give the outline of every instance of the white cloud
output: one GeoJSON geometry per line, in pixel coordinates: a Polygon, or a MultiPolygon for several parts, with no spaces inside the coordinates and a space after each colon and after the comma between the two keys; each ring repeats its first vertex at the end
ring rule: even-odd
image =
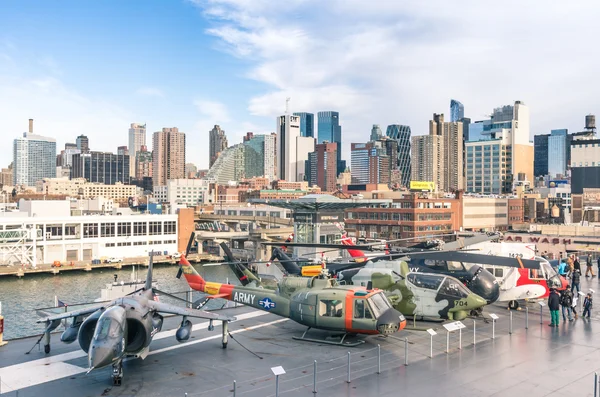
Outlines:
{"type": "Polygon", "coordinates": [[[81,134],[89,135],[91,147],[95,150],[115,152],[118,145],[127,145],[126,132],[132,116],[127,110],[101,100],[87,97],[69,88],[61,81],[52,77],[42,77],[32,80],[21,78],[15,75],[7,76],[0,75],[0,119],[2,123],[0,132],[5,146],[4,150],[0,150],[0,166],[5,167],[12,161],[12,141],[27,129],[29,117],[34,119],[34,131],[38,134],[56,138],[58,152],[64,147],[64,142],[75,142],[76,137],[81,134]]]}
{"type": "Polygon", "coordinates": [[[155,87],[151,87],[147,86],[145,87],[141,87],[135,92],[139,95],[141,95],[151,97],[163,97],[164,93],[159,89],[155,87]]]}
{"type": "Polygon", "coordinates": [[[267,84],[268,92],[258,93],[249,100],[248,109],[251,114],[273,118],[284,111],[286,97],[292,97],[292,111],[339,110],[343,127],[343,140],[347,152],[350,143],[368,140],[371,124],[401,123],[410,125],[414,134],[426,134],[431,113],[448,113],[449,99],[456,98],[465,104],[467,117],[483,119],[494,107],[522,100],[531,107],[533,133],[547,133],[552,128],[565,127],[575,131],[582,126],[584,114],[599,111],[600,101],[596,93],[600,88],[595,69],[599,59],[593,38],[600,37],[600,27],[595,21],[600,5],[592,1],[563,3],[556,7],[542,0],[526,2],[511,0],[493,3],[470,0],[458,3],[439,0],[420,2],[344,0],[326,1],[313,0],[280,2],[248,0],[210,0],[195,2],[213,24],[207,32],[221,40],[224,49],[254,65],[247,72],[247,77],[267,84]]]}

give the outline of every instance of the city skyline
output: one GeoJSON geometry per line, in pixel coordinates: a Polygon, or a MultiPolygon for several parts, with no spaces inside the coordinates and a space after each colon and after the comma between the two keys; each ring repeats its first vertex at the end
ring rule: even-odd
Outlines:
{"type": "MultiPolygon", "coordinates": [[[[414,135],[427,134],[427,121],[432,112],[447,108],[451,97],[462,102],[471,120],[485,119],[489,108],[521,98],[531,106],[531,132],[538,134],[561,128],[576,131],[582,129],[581,115],[598,112],[600,101],[594,94],[600,82],[593,78],[596,53],[588,51],[600,30],[593,18],[600,6],[593,4],[565,4],[556,10],[537,0],[528,4],[466,4],[458,6],[436,1],[433,14],[428,6],[377,2],[367,5],[352,0],[336,8],[331,4],[317,3],[313,0],[266,6],[266,2],[210,1],[152,2],[154,6],[108,1],[91,6],[68,0],[59,7],[37,0],[5,3],[0,20],[0,81],[4,82],[0,98],[0,133],[14,138],[26,130],[26,119],[36,118],[38,133],[55,137],[59,148],[85,130],[98,151],[114,150],[114,142],[127,145],[126,128],[134,120],[147,124],[149,133],[174,124],[188,133],[188,159],[202,168],[208,168],[204,152],[209,140],[207,132],[216,123],[228,131],[230,142],[240,142],[245,132],[273,133],[273,118],[285,112],[285,97],[291,97],[289,113],[334,109],[340,112],[344,129],[342,158],[349,159],[349,143],[366,141],[373,123],[410,125],[414,135]],[[132,30],[127,22],[133,15],[147,24],[143,31],[132,30]],[[488,63],[490,58],[500,53],[518,62],[488,63]],[[445,55],[443,63],[428,62],[430,54],[445,55]],[[177,24],[178,29],[167,32],[162,28],[164,21],[177,24]],[[338,21],[335,25],[318,23],[321,19],[338,21]],[[582,54],[588,54],[587,62],[578,62],[582,54]],[[547,95],[550,82],[555,94],[547,95]],[[546,51],[551,42],[553,53],[546,51]]],[[[0,164],[6,166],[10,161],[9,153],[0,152],[0,164]]]]}

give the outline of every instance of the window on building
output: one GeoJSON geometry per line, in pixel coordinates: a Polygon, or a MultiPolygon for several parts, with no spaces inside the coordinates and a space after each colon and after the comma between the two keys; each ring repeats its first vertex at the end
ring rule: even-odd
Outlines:
{"type": "Polygon", "coordinates": [[[170,234],[177,234],[176,221],[165,221],[164,224],[164,233],[165,235],[170,234]]]}
{"type": "Polygon", "coordinates": [[[117,225],[117,235],[120,236],[131,236],[131,223],[129,222],[119,222],[117,225]]]}
{"type": "Polygon", "coordinates": [[[86,238],[97,238],[98,236],[98,224],[94,223],[84,223],[83,230],[83,237],[86,238]]]}
{"type": "Polygon", "coordinates": [[[64,235],[67,236],[75,237],[76,235],[76,225],[65,225],[64,231],[64,235]]]}
{"type": "Polygon", "coordinates": [[[136,236],[145,236],[147,233],[147,223],[145,222],[134,222],[133,231],[133,235],[136,236]]]}
{"type": "Polygon", "coordinates": [[[103,237],[115,237],[115,224],[113,223],[101,223],[101,228],[100,236],[103,237]]]}
{"type": "Polygon", "coordinates": [[[152,221],[154,222],[149,222],[149,234],[152,235],[161,235],[162,233],[162,222],[158,221],[152,221]]]}

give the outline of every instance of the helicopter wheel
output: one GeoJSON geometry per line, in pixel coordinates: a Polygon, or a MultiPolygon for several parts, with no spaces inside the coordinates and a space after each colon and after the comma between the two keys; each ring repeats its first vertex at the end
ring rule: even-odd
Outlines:
{"type": "Polygon", "coordinates": [[[513,300],[509,302],[508,309],[511,310],[519,310],[519,302],[517,300],[513,300]]]}
{"type": "Polygon", "coordinates": [[[51,350],[49,343],[48,345],[46,345],[44,346],[44,350],[45,354],[49,354],[51,350]]]}

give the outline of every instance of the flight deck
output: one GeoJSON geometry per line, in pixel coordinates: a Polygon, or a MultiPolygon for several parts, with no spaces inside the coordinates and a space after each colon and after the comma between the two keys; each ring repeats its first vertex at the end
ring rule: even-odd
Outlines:
{"type": "MultiPolygon", "coordinates": [[[[390,396],[407,395],[430,396],[506,396],[510,395],[545,396],[593,396],[594,372],[600,369],[600,326],[596,309],[590,320],[580,318],[571,323],[561,323],[558,328],[549,328],[549,313],[546,306],[530,303],[527,310],[509,312],[505,307],[493,304],[485,308],[486,319],[464,319],[465,328],[448,333],[441,323],[416,323],[417,327],[434,329],[437,334],[432,336],[424,330],[405,330],[392,336],[368,336],[364,344],[350,348],[293,340],[306,329],[290,320],[246,307],[224,309],[223,314],[236,316],[238,320],[229,325],[231,338],[227,349],[221,349],[221,329],[215,322],[215,331],[207,331],[208,321],[195,320],[191,339],[186,343],[178,343],[174,336],[179,320],[166,318],[162,331],[156,335],[146,360],[132,359],[124,363],[125,376],[122,386],[113,386],[109,378],[110,368],[95,370],[86,375],[87,357],[76,342],[67,346],[59,341],[60,334],[52,334],[52,353],[48,355],[36,347],[27,355],[37,338],[14,339],[0,349],[0,392],[2,396],[36,397],[43,396],[187,396],[239,396],[274,396],[276,392],[275,378],[270,369],[281,365],[286,373],[279,378],[279,396],[390,396]]],[[[598,280],[582,280],[583,292],[598,286],[598,280]]]]}

